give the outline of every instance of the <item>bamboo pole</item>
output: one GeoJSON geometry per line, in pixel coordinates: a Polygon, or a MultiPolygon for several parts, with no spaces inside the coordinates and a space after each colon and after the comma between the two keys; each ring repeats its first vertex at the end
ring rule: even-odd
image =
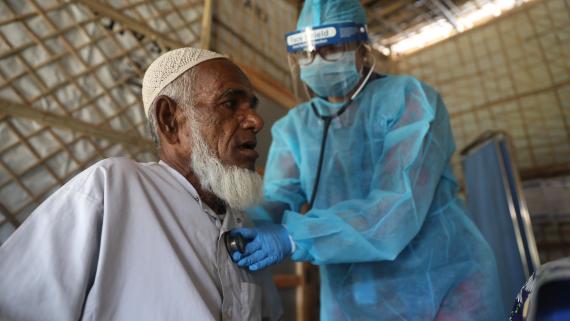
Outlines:
{"type": "Polygon", "coordinates": [[[201,33],[200,46],[203,49],[209,49],[210,47],[211,34],[212,16],[213,16],[212,11],[212,0],[204,0],[204,5],[202,25],[201,33]]]}
{"type": "Polygon", "coordinates": [[[118,143],[129,146],[136,146],[144,149],[151,150],[155,148],[151,141],[138,138],[134,136],[119,132],[109,128],[101,128],[88,123],[32,108],[19,104],[0,99],[0,112],[13,116],[25,118],[47,125],[84,133],[90,136],[107,140],[114,143],[118,143]]]}

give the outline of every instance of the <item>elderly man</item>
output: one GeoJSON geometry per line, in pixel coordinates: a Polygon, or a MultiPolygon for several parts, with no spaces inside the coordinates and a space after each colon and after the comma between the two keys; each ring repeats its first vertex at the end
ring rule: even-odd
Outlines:
{"type": "Polygon", "coordinates": [[[261,178],[254,172],[256,136],[264,123],[255,110],[257,100],[248,79],[237,66],[219,54],[192,48],[181,48],[162,55],[146,71],[143,82],[143,102],[160,155],[159,163],[140,164],[127,159],[108,159],[97,163],[78,175],[47,199],[0,249],[0,320],[247,320],[278,320],[283,316],[274,288],[266,274],[252,273],[233,264],[225,248],[223,236],[227,230],[249,224],[241,211],[256,202],[260,195],[261,178]]]}

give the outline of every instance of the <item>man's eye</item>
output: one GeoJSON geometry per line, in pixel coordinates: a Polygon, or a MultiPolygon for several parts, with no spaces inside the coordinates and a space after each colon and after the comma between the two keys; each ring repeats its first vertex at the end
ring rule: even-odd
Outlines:
{"type": "Polygon", "coordinates": [[[227,108],[233,109],[237,108],[238,104],[238,101],[236,100],[229,100],[221,104],[227,108]]]}

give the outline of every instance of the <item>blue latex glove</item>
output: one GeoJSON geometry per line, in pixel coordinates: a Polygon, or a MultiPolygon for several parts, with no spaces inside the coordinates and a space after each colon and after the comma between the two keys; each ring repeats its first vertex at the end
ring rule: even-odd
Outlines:
{"type": "Polygon", "coordinates": [[[251,271],[256,271],[271,265],[278,263],[290,255],[292,250],[288,232],[283,226],[275,224],[265,224],[254,228],[238,228],[231,231],[231,235],[239,234],[248,242],[243,253],[236,252],[232,253],[232,259],[241,267],[246,267],[251,271]]]}

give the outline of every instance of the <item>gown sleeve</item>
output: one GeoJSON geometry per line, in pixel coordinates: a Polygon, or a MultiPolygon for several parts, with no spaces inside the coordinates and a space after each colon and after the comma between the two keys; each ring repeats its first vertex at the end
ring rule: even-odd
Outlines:
{"type": "Polygon", "coordinates": [[[84,302],[96,269],[103,202],[93,196],[80,191],[81,186],[89,183],[85,181],[91,178],[84,172],[57,191],[38,207],[24,223],[0,248],[0,320],[44,320],[75,321],[80,319],[84,302]]]}
{"type": "Polygon", "coordinates": [[[272,143],[269,152],[265,175],[264,176],[264,201],[259,205],[251,208],[247,210],[247,214],[255,224],[266,222],[281,223],[283,217],[283,213],[287,210],[300,211],[302,206],[307,203],[305,194],[301,187],[300,174],[297,157],[299,149],[294,139],[282,134],[284,131],[289,132],[294,131],[288,122],[283,119],[275,124],[272,129],[272,143]]]}
{"type": "MultiPolygon", "coordinates": [[[[394,260],[419,232],[432,202],[436,188],[448,165],[454,146],[447,112],[440,96],[432,89],[410,77],[396,92],[391,92],[389,96],[377,95],[372,100],[373,106],[386,106],[392,115],[383,140],[378,140],[378,144],[382,144],[381,153],[374,166],[369,193],[364,198],[343,200],[327,208],[313,208],[303,216],[295,211],[285,211],[282,222],[289,232],[297,247],[291,259],[321,264],[394,260]]],[[[381,126],[378,112],[370,120],[369,131],[375,126],[381,126]]],[[[273,157],[286,158],[286,152],[273,157]]],[[[281,187],[276,192],[285,189],[281,187]]]]}

